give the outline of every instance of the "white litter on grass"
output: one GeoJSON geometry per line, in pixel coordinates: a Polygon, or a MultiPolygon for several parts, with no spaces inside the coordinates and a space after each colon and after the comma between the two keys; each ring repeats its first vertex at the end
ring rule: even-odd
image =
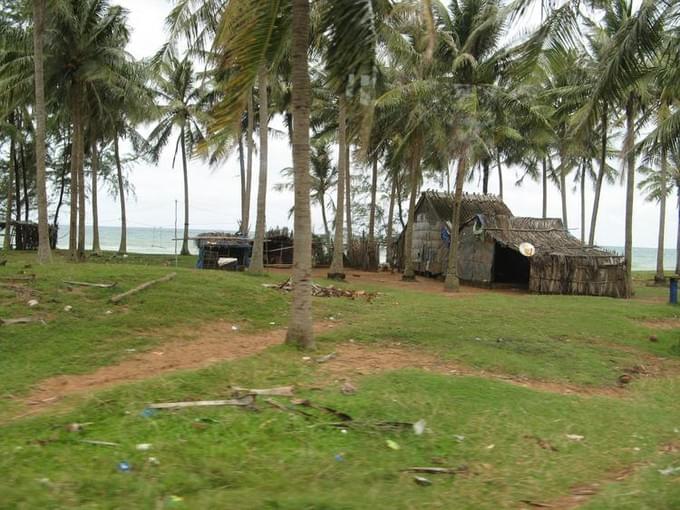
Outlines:
{"type": "Polygon", "coordinates": [[[495,444],[491,444],[486,447],[487,450],[491,450],[495,448],[495,444]]]}
{"type": "Polygon", "coordinates": [[[232,331],[238,331],[239,329],[239,327],[234,325],[235,326],[231,326],[232,331]]]}
{"type": "Polygon", "coordinates": [[[669,468],[657,470],[659,473],[664,476],[669,476],[673,475],[680,474],[680,467],[667,467],[669,468]]]}
{"type": "Polygon", "coordinates": [[[31,307],[35,307],[39,305],[39,301],[37,300],[29,300],[27,303],[28,306],[31,307]]]}
{"type": "Polygon", "coordinates": [[[454,435],[453,437],[459,442],[461,442],[465,440],[465,436],[461,435],[454,435]]]}
{"type": "Polygon", "coordinates": [[[136,450],[141,451],[146,451],[151,449],[152,448],[152,444],[143,443],[141,444],[137,444],[136,446],[136,450]]]}
{"type": "Polygon", "coordinates": [[[64,307],[64,312],[71,312],[73,309],[73,307],[69,305],[68,305],[64,307]]]}
{"type": "Polygon", "coordinates": [[[270,322],[269,325],[276,325],[276,322],[270,322]]]}
{"type": "Polygon", "coordinates": [[[422,419],[413,424],[413,429],[415,434],[418,436],[422,435],[425,431],[426,427],[426,421],[422,419]]]}
{"type": "Polygon", "coordinates": [[[584,440],[585,438],[585,437],[581,435],[571,434],[567,434],[566,437],[571,440],[579,442],[584,440]]]}

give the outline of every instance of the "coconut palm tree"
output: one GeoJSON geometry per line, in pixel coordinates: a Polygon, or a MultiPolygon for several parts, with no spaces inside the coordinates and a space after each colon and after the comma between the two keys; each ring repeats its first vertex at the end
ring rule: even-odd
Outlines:
{"type": "Polygon", "coordinates": [[[189,188],[188,161],[199,144],[203,142],[202,125],[207,121],[207,116],[202,110],[202,91],[196,83],[196,77],[192,60],[188,54],[181,58],[170,50],[158,64],[153,79],[153,88],[155,96],[160,103],[157,123],[148,137],[156,160],[175,132],[177,135],[173,160],[173,168],[179,153],[181,158],[184,187],[184,228],[181,255],[190,255],[189,246],[189,188]]]}
{"type": "Polygon", "coordinates": [[[44,48],[46,8],[45,0],[33,0],[33,28],[35,80],[35,118],[36,182],[38,201],[38,221],[39,237],[38,260],[42,264],[51,262],[49,223],[47,208],[46,173],[46,131],[47,115],[45,95],[44,48]]]}

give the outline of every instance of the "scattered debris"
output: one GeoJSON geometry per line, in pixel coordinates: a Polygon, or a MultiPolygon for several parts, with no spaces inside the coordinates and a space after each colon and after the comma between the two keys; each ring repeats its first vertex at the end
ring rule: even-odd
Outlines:
{"type": "Polygon", "coordinates": [[[680,467],[667,467],[669,468],[657,470],[659,473],[664,476],[670,476],[680,474],[680,467]]]}
{"type": "Polygon", "coordinates": [[[141,451],[147,451],[151,449],[152,448],[152,444],[144,443],[140,444],[137,444],[136,446],[136,450],[141,451]]]}
{"type": "Polygon", "coordinates": [[[318,357],[315,360],[317,364],[325,363],[337,357],[337,353],[335,352],[330,353],[330,354],[318,357]]]}
{"type": "Polygon", "coordinates": [[[131,471],[132,467],[129,463],[125,461],[120,461],[122,462],[119,462],[117,467],[120,472],[127,472],[131,471]]]}
{"type": "Polygon", "coordinates": [[[194,401],[150,404],[147,409],[164,410],[169,410],[196,407],[205,407],[228,406],[248,407],[253,405],[255,401],[255,397],[250,394],[241,398],[222,400],[194,401]]]}
{"type": "Polygon", "coordinates": [[[345,461],[344,454],[336,454],[335,456],[335,460],[339,462],[345,461]]]}
{"type": "Polygon", "coordinates": [[[586,438],[584,436],[575,434],[567,434],[566,437],[570,440],[578,442],[582,441],[586,438]]]}
{"type": "Polygon", "coordinates": [[[401,449],[400,445],[396,442],[388,439],[386,442],[387,447],[393,450],[399,450],[401,449]]]}
{"type": "Polygon", "coordinates": [[[235,325],[233,325],[232,327],[231,325],[231,330],[234,331],[239,331],[239,327],[235,325]]]}
{"type": "Polygon", "coordinates": [[[495,448],[495,444],[491,444],[486,447],[487,450],[491,450],[495,448]]]}
{"type": "Polygon", "coordinates": [[[525,439],[534,440],[540,448],[552,451],[557,453],[558,449],[547,441],[539,437],[530,435],[525,435],[524,437],[525,439]]]}
{"type": "Polygon", "coordinates": [[[69,281],[64,281],[63,283],[70,286],[77,286],[86,287],[101,288],[106,289],[115,287],[119,284],[117,282],[111,283],[91,283],[87,282],[69,281]]]}
{"type": "Polygon", "coordinates": [[[425,431],[426,427],[426,421],[422,419],[417,422],[413,424],[413,429],[414,433],[418,436],[422,435],[425,431]]]}
{"type": "Polygon", "coordinates": [[[37,306],[39,305],[39,301],[34,299],[27,301],[27,305],[32,308],[37,306]]]}
{"type": "Polygon", "coordinates": [[[92,440],[80,440],[79,442],[92,445],[99,446],[103,446],[116,447],[120,445],[117,443],[104,441],[92,440]]]}
{"type": "Polygon", "coordinates": [[[312,409],[319,410],[332,415],[340,419],[341,421],[346,422],[353,421],[352,417],[347,414],[329,407],[323,406],[318,406],[312,403],[311,401],[303,399],[295,399],[290,402],[297,406],[307,407],[312,409]]]}
{"type": "Polygon", "coordinates": [[[428,479],[423,477],[418,476],[414,476],[413,479],[416,484],[422,486],[431,486],[432,482],[428,479]]]}
{"type": "Polygon", "coordinates": [[[521,502],[533,507],[538,508],[553,508],[553,506],[548,504],[537,502],[536,502],[529,500],[521,500],[521,502]]]}
{"type": "Polygon", "coordinates": [[[71,423],[67,425],[65,427],[68,432],[80,432],[84,430],[84,428],[88,426],[93,424],[93,422],[88,422],[86,423],[71,423]]]}
{"type": "Polygon", "coordinates": [[[418,473],[427,474],[456,474],[462,472],[467,471],[467,467],[463,468],[452,468],[430,467],[410,467],[401,471],[405,472],[418,473]]]}
{"type": "Polygon", "coordinates": [[[624,375],[619,376],[618,381],[620,385],[624,385],[628,384],[633,381],[633,377],[631,375],[627,374],[622,374],[624,375]]]}
{"type": "Polygon", "coordinates": [[[26,275],[6,276],[0,277],[0,281],[32,281],[36,279],[36,275],[34,274],[32,275],[26,275]]]}
{"type": "Polygon", "coordinates": [[[159,413],[156,409],[147,407],[140,414],[140,416],[145,418],[149,418],[153,417],[159,413]]]}
{"type": "Polygon", "coordinates": [[[658,342],[658,337],[655,335],[650,335],[649,340],[649,341],[654,343],[658,342]]]}
{"type": "Polygon", "coordinates": [[[155,457],[154,458],[153,456],[148,458],[148,463],[153,466],[158,466],[160,465],[160,461],[155,457]]]}
{"type": "MultiPolygon", "coordinates": [[[[364,291],[358,291],[338,288],[332,285],[327,287],[312,283],[312,295],[315,297],[345,297],[353,299],[360,298],[366,298],[369,303],[376,298],[378,294],[364,291]]],[[[289,279],[280,284],[263,284],[264,287],[279,290],[286,292],[292,292],[293,288],[292,279],[289,279]]]]}
{"type": "Polygon", "coordinates": [[[454,438],[459,442],[463,442],[465,440],[465,436],[461,435],[453,435],[454,438]]]}
{"type": "Polygon", "coordinates": [[[74,308],[70,305],[68,305],[64,307],[64,312],[66,312],[68,313],[72,311],[73,309],[74,308]]]}
{"type": "Polygon", "coordinates": [[[146,289],[154,285],[172,280],[177,276],[177,273],[170,273],[170,274],[158,279],[147,282],[126,292],[112,297],[110,301],[113,303],[117,303],[130,296],[146,289]]]}
{"type": "Polygon", "coordinates": [[[341,393],[344,395],[353,395],[357,393],[357,388],[350,382],[344,382],[341,388],[341,393]]]}
{"type": "Polygon", "coordinates": [[[238,387],[231,387],[237,395],[245,396],[246,395],[271,396],[277,396],[290,397],[294,396],[294,386],[287,386],[283,387],[279,387],[262,389],[253,389],[238,387]]]}

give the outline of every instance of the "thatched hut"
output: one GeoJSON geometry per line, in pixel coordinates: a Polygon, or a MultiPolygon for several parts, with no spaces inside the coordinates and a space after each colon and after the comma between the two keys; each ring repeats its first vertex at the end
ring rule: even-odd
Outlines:
{"type": "Polygon", "coordinates": [[[199,250],[199,254],[196,268],[203,269],[243,270],[249,266],[252,249],[252,240],[247,238],[223,232],[202,233],[194,239],[199,250]]]}
{"type": "MultiPolygon", "coordinates": [[[[630,297],[630,292],[625,275],[625,259],[617,254],[594,247],[585,246],[565,229],[562,220],[514,217],[508,207],[497,196],[465,195],[461,206],[458,269],[459,279],[469,284],[485,286],[509,285],[525,287],[533,292],[549,294],[570,294],[621,297],[630,297]],[[535,256],[528,258],[520,253],[520,246],[529,242],[535,249],[535,256]]],[[[412,253],[416,272],[432,276],[445,275],[448,260],[453,202],[453,196],[443,193],[425,192],[416,206],[412,253]]],[[[403,236],[399,252],[403,253],[403,236]]]]}

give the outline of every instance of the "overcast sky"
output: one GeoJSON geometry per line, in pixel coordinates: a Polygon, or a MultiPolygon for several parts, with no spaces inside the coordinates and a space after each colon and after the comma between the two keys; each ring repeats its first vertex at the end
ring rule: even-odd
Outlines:
{"type": "MultiPolygon", "coordinates": [[[[235,231],[240,214],[240,188],[238,159],[232,158],[219,168],[209,168],[197,160],[191,161],[189,178],[191,227],[200,230],[219,229],[235,231]]],[[[128,208],[128,221],[130,227],[168,227],[174,224],[175,200],[179,200],[181,212],[183,199],[181,165],[172,168],[172,149],[169,148],[158,166],[139,164],[129,169],[136,192],[136,199],[131,199],[128,208]]],[[[113,0],[129,10],[132,35],[129,51],[138,58],[152,56],[165,41],[164,20],[172,4],[167,0],[113,0]]],[[[267,226],[281,226],[292,225],[288,212],[293,202],[292,193],[275,192],[270,187],[281,181],[280,170],[292,165],[290,149],[286,140],[271,139],[270,143],[269,166],[269,188],[267,206],[267,226]]],[[[605,187],[601,204],[597,244],[609,246],[623,245],[624,231],[625,195],[623,187],[619,184],[605,187]]],[[[514,214],[520,216],[539,216],[541,212],[541,189],[539,184],[526,181],[521,188],[514,186],[515,171],[509,168],[506,172],[505,199],[514,214]]],[[[659,218],[656,204],[649,204],[638,194],[636,201],[634,246],[655,248],[659,218]]],[[[114,199],[100,192],[101,225],[116,227],[119,223],[119,206],[114,199]]],[[[570,188],[569,207],[569,225],[573,235],[580,236],[580,196],[570,188]]],[[[671,199],[668,210],[667,233],[667,248],[675,247],[677,220],[675,201],[671,199]]],[[[557,188],[551,187],[549,198],[549,216],[561,217],[560,195],[557,188]]],[[[314,212],[314,228],[318,233],[323,229],[318,207],[314,212]]],[[[257,182],[253,186],[251,223],[254,227],[257,182]]],[[[588,226],[593,192],[590,186],[587,190],[588,226]]],[[[482,184],[476,182],[466,185],[467,192],[479,191],[482,184]]],[[[489,185],[493,191],[499,189],[495,172],[489,185]]],[[[435,183],[427,183],[426,187],[435,188],[435,183]]]]}

